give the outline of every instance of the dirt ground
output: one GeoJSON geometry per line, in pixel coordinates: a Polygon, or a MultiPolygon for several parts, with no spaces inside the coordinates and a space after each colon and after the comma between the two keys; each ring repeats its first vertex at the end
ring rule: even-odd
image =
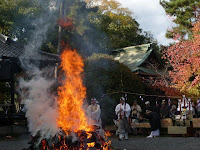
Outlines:
{"type": "MultiPolygon", "coordinates": [[[[183,137],[160,137],[156,138],[148,139],[145,137],[135,137],[133,136],[128,139],[130,140],[127,140],[119,141],[117,137],[113,136],[108,139],[112,141],[112,147],[116,150],[199,150],[200,148],[200,138],[191,137],[187,138],[183,137]]],[[[11,136],[15,139],[6,139],[4,135],[4,137],[0,136],[0,150],[21,150],[29,147],[28,142],[29,140],[30,142],[30,136],[27,132],[26,134],[18,135],[13,135],[11,136]]]]}
{"type": "Polygon", "coordinates": [[[116,138],[118,137],[111,137],[110,139],[112,142],[112,147],[116,150],[200,150],[200,138],[190,137],[187,138],[183,137],[159,137],[155,138],[137,137],[132,137],[127,140],[120,141],[116,138]]]}
{"type": "Polygon", "coordinates": [[[29,146],[28,142],[30,141],[30,135],[31,134],[25,133],[20,135],[18,134],[14,134],[0,135],[0,150],[21,150],[25,148],[28,148],[29,146]],[[13,137],[11,138],[13,139],[9,139],[7,136],[10,136],[10,138],[13,137]]]}

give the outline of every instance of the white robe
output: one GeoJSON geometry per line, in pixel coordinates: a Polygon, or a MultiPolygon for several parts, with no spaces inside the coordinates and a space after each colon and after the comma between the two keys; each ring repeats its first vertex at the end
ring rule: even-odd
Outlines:
{"type": "Polygon", "coordinates": [[[96,104],[94,105],[89,105],[87,109],[87,113],[88,117],[89,117],[92,119],[92,123],[91,121],[90,124],[95,125],[97,125],[101,127],[101,117],[100,119],[101,112],[100,105],[96,104]]]}
{"type": "Polygon", "coordinates": [[[139,118],[140,114],[142,111],[141,107],[138,105],[135,106],[134,104],[131,108],[132,112],[131,116],[134,117],[132,116],[137,115],[137,118],[139,118]]]}
{"type": "Polygon", "coordinates": [[[122,137],[128,138],[129,126],[129,124],[128,120],[130,113],[131,109],[129,105],[130,104],[126,104],[128,103],[122,105],[121,103],[117,105],[115,109],[116,114],[118,115],[118,122],[117,124],[118,128],[116,132],[118,135],[119,133],[119,138],[122,139],[122,137]],[[120,110],[121,108],[121,112],[120,110]]]}
{"type": "Polygon", "coordinates": [[[118,119],[120,119],[120,116],[123,118],[126,116],[128,119],[131,111],[130,105],[126,103],[126,105],[124,104],[123,106],[121,103],[117,105],[115,109],[116,115],[118,115],[118,119]],[[120,108],[121,110],[121,116],[120,113],[120,108]]]}

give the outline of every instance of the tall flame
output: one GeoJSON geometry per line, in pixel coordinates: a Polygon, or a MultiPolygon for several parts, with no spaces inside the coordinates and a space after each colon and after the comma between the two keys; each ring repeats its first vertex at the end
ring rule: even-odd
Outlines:
{"type": "Polygon", "coordinates": [[[86,96],[86,89],[83,85],[81,74],[82,74],[84,65],[82,57],[78,54],[75,50],[65,49],[61,55],[61,64],[60,66],[62,69],[66,78],[63,82],[62,80],[62,84],[63,85],[58,88],[58,96],[59,94],[58,101],[58,111],[59,115],[57,119],[57,123],[58,127],[62,128],[65,132],[66,133],[73,131],[73,132],[77,132],[81,130],[86,130],[87,126],[87,118],[82,108],[83,102],[83,100],[86,96]]]}

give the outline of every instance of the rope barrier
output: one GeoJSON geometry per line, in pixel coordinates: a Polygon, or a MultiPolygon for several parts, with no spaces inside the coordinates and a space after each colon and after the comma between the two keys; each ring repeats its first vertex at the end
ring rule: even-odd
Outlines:
{"type": "MultiPolygon", "coordinates": [[[[102,98],[106,96],[106,95],[110,95],[122,93],[126,94],[135,95],[149,97],[153,97],[168,98],[174,98],[179,99],[177,98],[182,98],[182,96],[171,96],[157,95],[150,95],[138,93],[127,92],[121,91],[116,91],[118,92],[113,92],[104,94],[103,93],[102,98]]],[[[198,97],[186,97],[191,99],[194,98],[200,98],[198,97]]]]}

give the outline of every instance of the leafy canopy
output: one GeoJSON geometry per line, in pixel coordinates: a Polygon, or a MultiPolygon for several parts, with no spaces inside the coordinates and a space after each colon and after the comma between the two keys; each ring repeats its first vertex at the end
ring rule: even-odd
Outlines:
{"type": "Polygon", "coordinates": [[[199,14],[200,10],[200,1],[198,0],[161,0],[160,2],[161,4],[164,8],[167,14],[168,14],[174,18],[174,20],[173,21],[178,25],[173,28],[173,32],[167,32],[166,36],[170,38],[174,38],[173,37],[174,32],[178,33],[183,37],[187,34],[190,38],[192,34],[192,27],[194,26],[191,24],[197,21],[198,21],[197,16],[199,14]]]}
{"type": "Polygon", "coordinates": [[[181,92],[185,92],[195,96],[200,96],[200,43],[199,45],[200,37],[200,20],[193,25],[192,31],[193,37],[190,39],[186,40],[182,40],[169,47],[165,52],[164,58],[168,60],[168,63],[172,66],[172,70],[169,72],[169,76],[172,81],[172,87],[178,88],[181,92]]]}

